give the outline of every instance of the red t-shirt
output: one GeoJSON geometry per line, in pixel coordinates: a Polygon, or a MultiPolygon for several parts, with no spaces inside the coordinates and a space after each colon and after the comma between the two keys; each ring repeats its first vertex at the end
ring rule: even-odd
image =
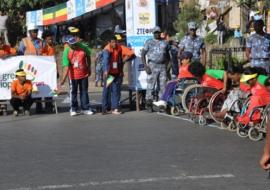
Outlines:
{"type": "Polygon", "coordinates": [[[81,49],[75,50],[70,49],[70,50],[68,54],[68,58],[70,63],[69,70],[69,76],[71,80],[76,80],[84,78],[89,76],[89,70],[87,61],[87,57],[86,53],[82,50],[81,49]]]}
{"type": "Polygon", "coordinates": [[[188,67],[189,69],[189,65],[187,64],[188,65],[180,66],[179,71],[178,79],[189,78],[194,78],[195,76],[189,72],[188,67]]]}
{"type": "Polygon", "coordinates": [[[202,78],[201,84],[203,85],[201,86],[211,87],[219,90],[223,88],[224,85],[223,82],[215,78],[210,76],[211,75],[205,74],[204,74],[202,78]]]}

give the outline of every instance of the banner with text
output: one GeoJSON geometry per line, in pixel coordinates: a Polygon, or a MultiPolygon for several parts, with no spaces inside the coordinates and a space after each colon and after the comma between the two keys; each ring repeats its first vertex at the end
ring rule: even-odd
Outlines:
{"type": "Polygon", "coordinates": [[[156,8],[155,1],[149,0],[140,0],[142,1],[134,0],[126,0],[126,26],[127,40],[127,44],[130,45],[135,52],[137,57],[129,67],[129,88],[135,90],[139,90],[146,89],[147,85],[146,79],[147,75],[145,71],[144,66],[141,60],[141,50],[143,47],[146,40],[153,37],[152,30],[156,25],[156,8]]]}
{"type": "Polygon", "coordinates": [[[57,89],[56,68],[56,64],[54,56],[16,56],[4,60],[0,59],[0,69],[1,67],[0,74],[0,100],[7,100],[11,98],[11,82],[16,79],[15,72],[19,69],[23,69],[27,74],[27,79],[32,81],[33,86],[37,87],[37,91],[31,95],[34,97],[52,97],[55,93],[53,92],[57,89]]]}

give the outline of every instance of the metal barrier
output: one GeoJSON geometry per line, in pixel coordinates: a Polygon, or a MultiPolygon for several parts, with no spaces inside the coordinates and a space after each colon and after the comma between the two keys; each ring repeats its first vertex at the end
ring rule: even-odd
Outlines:
{"type": "MultiPolygon", "coordinates": [[[[232,57],[242,57],[242,60],[245,60],[246,56],[245,55],[245,47],[236,47],[232,48],[214,48],[210,50],[209,57],[209,68],[212,69],[215,65],[213,63],[216,59],[213,58],[216,56],[217,56],[221,58],[228,59],[232,58],[232,57]],[[242,55],[240,56],[240,52],[242,55]]],[[[216,67],[213,69],[221,69],[216,67]]]]}

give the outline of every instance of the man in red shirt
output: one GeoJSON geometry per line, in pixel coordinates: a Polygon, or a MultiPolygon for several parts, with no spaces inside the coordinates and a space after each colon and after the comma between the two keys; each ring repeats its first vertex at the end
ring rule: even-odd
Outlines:
{"type": "Polygon", "coordinates": [[[121,88],[123,72],[124,62],[128,61],[129,60],[135,56],[133,51],[130,49],[124,46],[119,44],[115,36],[112,36],[112,37],[109,44],[104,48],[103,55],[103,67],[105,84],[103,89],[102,108],[102,113],[104,114],[108,113],[109,108],[108,108],[110,100],[109,100],[111,96],[111,104],[112,114],[122,114],[119,110],[119,101],[121,92],[121,88]],[[112,80],[111,84],[107,84],[108,80],[110,80],[111,78],[112,80]]]}
{"type": "Polygon", "coordinates": [[[90,108],[89,102],[88,89],[88,78],[91,74],[91,60],[90,58],[91,52],[89,48],[85,49],[80,48],[77,41],[75,37],[70,37],[67,41],[69,45],[70,49],[68,53],[68,62],[63,62],[64,70],[63,74],[63,78],[61,82],[61,86],[62,85],[66,82],[65,81],[68,75],[69,76],[70,84],[70,88],[71,106],[70,115],[73,116],[78,115],[78,106],[77,95],[78,87],[80,90],[80,97],[81,107],[82,113],[88,115],[92,115],[93,113],[90,108]]]}

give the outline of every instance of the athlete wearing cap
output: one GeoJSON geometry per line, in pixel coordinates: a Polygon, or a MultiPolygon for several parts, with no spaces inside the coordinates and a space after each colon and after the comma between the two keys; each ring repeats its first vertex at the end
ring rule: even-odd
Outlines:
{"type": "Polygon", "coordinates": [[[11,95],[12,97],[10,101],[11,105],[13,108],[14,109],[13,114],[15,116],[17,116],[19,111],[19,107],[23,106],[25,115],[30,115],[30,108],[33,102],[31,98],[32,88],[32,83],[30,80],[26,80],[26,74],[23,69],[18,69],[15,74],[16,76],[16,80],[14,80],[11,84],[11,95]]]}

